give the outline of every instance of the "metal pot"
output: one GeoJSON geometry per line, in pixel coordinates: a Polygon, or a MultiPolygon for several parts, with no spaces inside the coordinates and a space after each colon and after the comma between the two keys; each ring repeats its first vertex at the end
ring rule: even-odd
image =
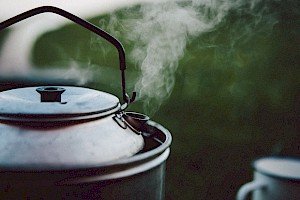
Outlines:
{"type": "Polygon", "coordinates": [[[118,98],[110,94],[88,88],[69,86],[47,86],[19,88],[0,92],[0,199],[20,199],[24,198],[31,199],[164,199],[164,189],[165,163],[170,151],[171,135],[167,130],[141,113],[124,112],[128,105],[135,100],[135,92],[130,99],[125,90],[125,54],[121,43],[110,35],[97,27],[63,10],[53,7],[39,7],[2,22],[0,26],[1,30],[17,22],[37,14],[45,12],[52,12],[63,16],[88,29],[109,41],[118,49],[119,55],[122,83],[123,103],[121,104],[118,98]]]}

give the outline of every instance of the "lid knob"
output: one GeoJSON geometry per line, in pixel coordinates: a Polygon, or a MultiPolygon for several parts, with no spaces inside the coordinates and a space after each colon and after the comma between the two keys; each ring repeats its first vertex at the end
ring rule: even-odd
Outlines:
{"type": "Polygon", "coordinates": [[[39,93],[40,93],[41,97],[41,102],[61,102],[61,94],[66,91],[65,90],[64,88],[52,86],[48,86],[44,87],[40,87],[35,90],[39,93]]]}

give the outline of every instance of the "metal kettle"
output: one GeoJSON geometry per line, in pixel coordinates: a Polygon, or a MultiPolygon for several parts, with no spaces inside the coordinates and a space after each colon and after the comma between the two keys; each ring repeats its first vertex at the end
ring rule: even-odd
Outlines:
{"type": "Polygon", "coordinates": [[[31,199],[119,199],[126,198],[163,199],[164,183],[164,164],[169,154],[169,146],[171,142],[170,132],[141,113],[125,112],[128,105],[135,100],[135,92],[130,98],[126,91],[125,72],[126,66],[124,49],[119,41],[104,31],[84,20],[74,15],[56,7],[45,6],[33,9],[0,23],[0,30],[29,17],[46,12],[52,12],[65,17],[95,33],[112,43],[117,49],[119,54],[123,103],[120,103],[118,98],[111,94],[89,88],[69,86],[44,86],[19,88],[0,92],[0,198],[18,198],[22,195],[31,199]]]}

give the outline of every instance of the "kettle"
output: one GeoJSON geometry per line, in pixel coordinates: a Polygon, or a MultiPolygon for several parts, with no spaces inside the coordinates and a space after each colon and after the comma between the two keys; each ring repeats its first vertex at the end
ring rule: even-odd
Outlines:
{"type": "Polygon", "coordinates": [[[131,97],[126,93],[125,74],[126,65],[124,48],[120,42],[109,34],[90,23],[68,12],[58,8],[49,6],[45,6],[30,10],[0,23],[0,30],[4,29],[13,24],[32,16],[46,12],[52,12],[67,18],[102,37],[112,43],[118,50],[120,65],[123,103],[117,97],[108,93],[89,88],[73,86],[61,86],[57,85],[19,88],[4,91],[0,93],[0,198],[60,199],[164,199],[164,189],[165,162],[170,152],[171,135],[167,129],[157,123],[152,121],[145,114],[125,111],[129,104],[135,100],[136,93],[134,91],[131,97]]]}

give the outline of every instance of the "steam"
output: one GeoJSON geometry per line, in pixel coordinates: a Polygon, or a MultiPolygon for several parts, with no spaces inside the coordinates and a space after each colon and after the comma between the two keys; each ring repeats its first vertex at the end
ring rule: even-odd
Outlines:
{"type": "Polygon", "coordinates": [[[53,74],[57,75],[55,76],[66,80],[72,80],[76,81],[76,85],[84,85],[89,81],[93,79],[93,74],[91,69],[90,64],[88,64],[88,68],[82,68],[82,66],[76,61],[71,60],[67,68],[62,70],[60,69],[51,70],[53,74]]]}
{"type": "Polygon", "coordinates": [[[175,73],[178,66],[178,61],[184,56],[184,52],[187,45],[195,37],[202,33],[210,31],[221,21],[231,7],[230,3],[225,3],[221,1],[193,1],[188,3],[170,1],[158,4],[143,5],[140,10],[142,18],[131,22],[131,28],[127,38],[136,44],[130,55],[131,57],[141,69],[141,75],[134,88],[138,93],[138,98],[144,102],[144,108],[147,113],[152,113],[156,111],[164,100],[170,96],[175,83],[175,73]]]}
{"type": "MultiPolygon", "coordinates": [[[[140,67],[140,76],[136,82],[135,89],[138,93],[138,99],[144,103],[145,112],[150,115],[157,111],[161,105],[171,94],[175,84],[175,74],[178,67],[178,63],[183,56],[186,48],[189,43],[193,42],[195,38],[204,33],[212,31],[221,23],[232,10],[239,12],[251,13],[251,15],[257,15],[253,28],[261,19],[261,15],[266,7],[258,8],[263,1],[259,0],[254,1],[236,0],[203,0],[181,1],[168,1],[166,0],[159,3],[143,4],[135,14],[129,13],[119,24],[115,15],[111,15],[111,19],[106,28],[110,32],[117,36],[121,35],[119,30],[115,26],[123,26],[126,41],[131,41],[134,47],[130,54],[130,58],[136,65],[140,67]]],[[[244,35],[239,36],[235,34],[237,40],[244,35]]],[[[232,41],[232,48],[236,41],[232,41]]],[[[244,27],[246,31],[248,27],[244,27]]]]}

